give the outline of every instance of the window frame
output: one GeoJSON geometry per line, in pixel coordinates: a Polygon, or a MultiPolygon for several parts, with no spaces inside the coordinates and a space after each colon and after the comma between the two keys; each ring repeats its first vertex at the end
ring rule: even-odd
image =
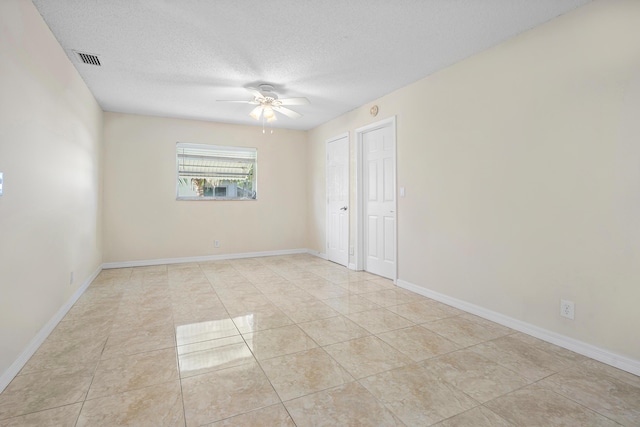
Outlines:
{"type": "Polygon", "coordinates": [[[175,154],[176,158],[175,167],[176,174],[175,179],[175,189],[176,201],[254,201],[258,200],[258,180],[257,176],[258,162],[258,151],[256,147],[234,146],[226,146],[210,144],[201,144],[177,142],[175,148],[175,154]],[[180,195],[181,179],[188,177],[180,171],[181,148],[188,150],[210,151],[218,155],[225,152],[235,153],[235,157],[229,157],[230,161],[234,158],[242,160],[241,163],[252,163],[253,169],[251,173],[253,177],[251,184],[253,197],[231,197],[227,196],[221,197],[215,197],[215,191],[216,187],[227,187],[228,193],[228,182],[234,179],[227,180],[227,185],[220,185],[220,182],[212,186],[212,196],[180,195]],[[247,157],[241,157],[244,153],[247,157]]]}

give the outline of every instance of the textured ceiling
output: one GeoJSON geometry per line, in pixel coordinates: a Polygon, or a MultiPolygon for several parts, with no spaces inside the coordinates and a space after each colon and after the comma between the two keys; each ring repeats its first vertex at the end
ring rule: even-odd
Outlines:
{"type": "Polygon", "coordinates": [[[274,127],[294,129],[309,129],[503,41],[590,1],[581,0],[271,0],[32,0],[104,110],[110,111],[245,124],[260,124],[248,116],[252,105],[219,103],[219,99],[252,99],[244,87],[265,83],[273,84],[280,97],[307,97],[312,104],[290,107],[305,116],[297,120],[279,115],[274,127]],[[74,50],[98,55],[103,66],[84,65],[75,57],[74,50]]]}

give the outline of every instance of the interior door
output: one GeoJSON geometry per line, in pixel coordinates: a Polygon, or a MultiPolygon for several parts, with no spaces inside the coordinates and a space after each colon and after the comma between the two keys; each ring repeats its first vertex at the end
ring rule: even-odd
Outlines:
{"type": "Polygon", "coordinates": [[[396,201],[395,141],[392,126],[385,126],[365,132],[362,137],[363,160],[364,220],[364,254],[365,270],[378,275],[392,279],[396,279],[396,201]]]}
{"type": "Polygon", "coordinates": [[[337,138],[327,141],[327,251],[328,259],[341,265],[348,266],[349,258],[349,135],[345,134],[337,138]]]}

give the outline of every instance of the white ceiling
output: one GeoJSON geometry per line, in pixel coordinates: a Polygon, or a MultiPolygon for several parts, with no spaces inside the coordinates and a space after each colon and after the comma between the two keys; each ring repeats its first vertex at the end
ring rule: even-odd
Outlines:
{"type": "Polygon", "coordinates": [[[248,116],[253,106],[215,102],[220,99],[252,99],[244,87],[272,83],[280,97],[307,97],[312,104],[290,107],[304,115],[300,120],[279,116],[274,127],[307,130],[470,56],[586,3],[591,0],[210,0],[32,0],[104,110],[109,111],[255,125],[260,124],[248,116]],[[102,67],[79,63],[72,50],[97,54],[102,67]]]}

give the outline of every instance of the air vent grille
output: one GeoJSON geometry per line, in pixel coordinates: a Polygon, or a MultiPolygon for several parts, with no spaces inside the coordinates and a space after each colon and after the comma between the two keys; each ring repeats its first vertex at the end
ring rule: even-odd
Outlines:
{"type": "Polygon", "coordinates": [[[77,56],[82,63],[92,65],[101,66],[101,64],[98,56],[93,54],[85,53],[75,51],[77,52],[75,52],[77,56]]]}

